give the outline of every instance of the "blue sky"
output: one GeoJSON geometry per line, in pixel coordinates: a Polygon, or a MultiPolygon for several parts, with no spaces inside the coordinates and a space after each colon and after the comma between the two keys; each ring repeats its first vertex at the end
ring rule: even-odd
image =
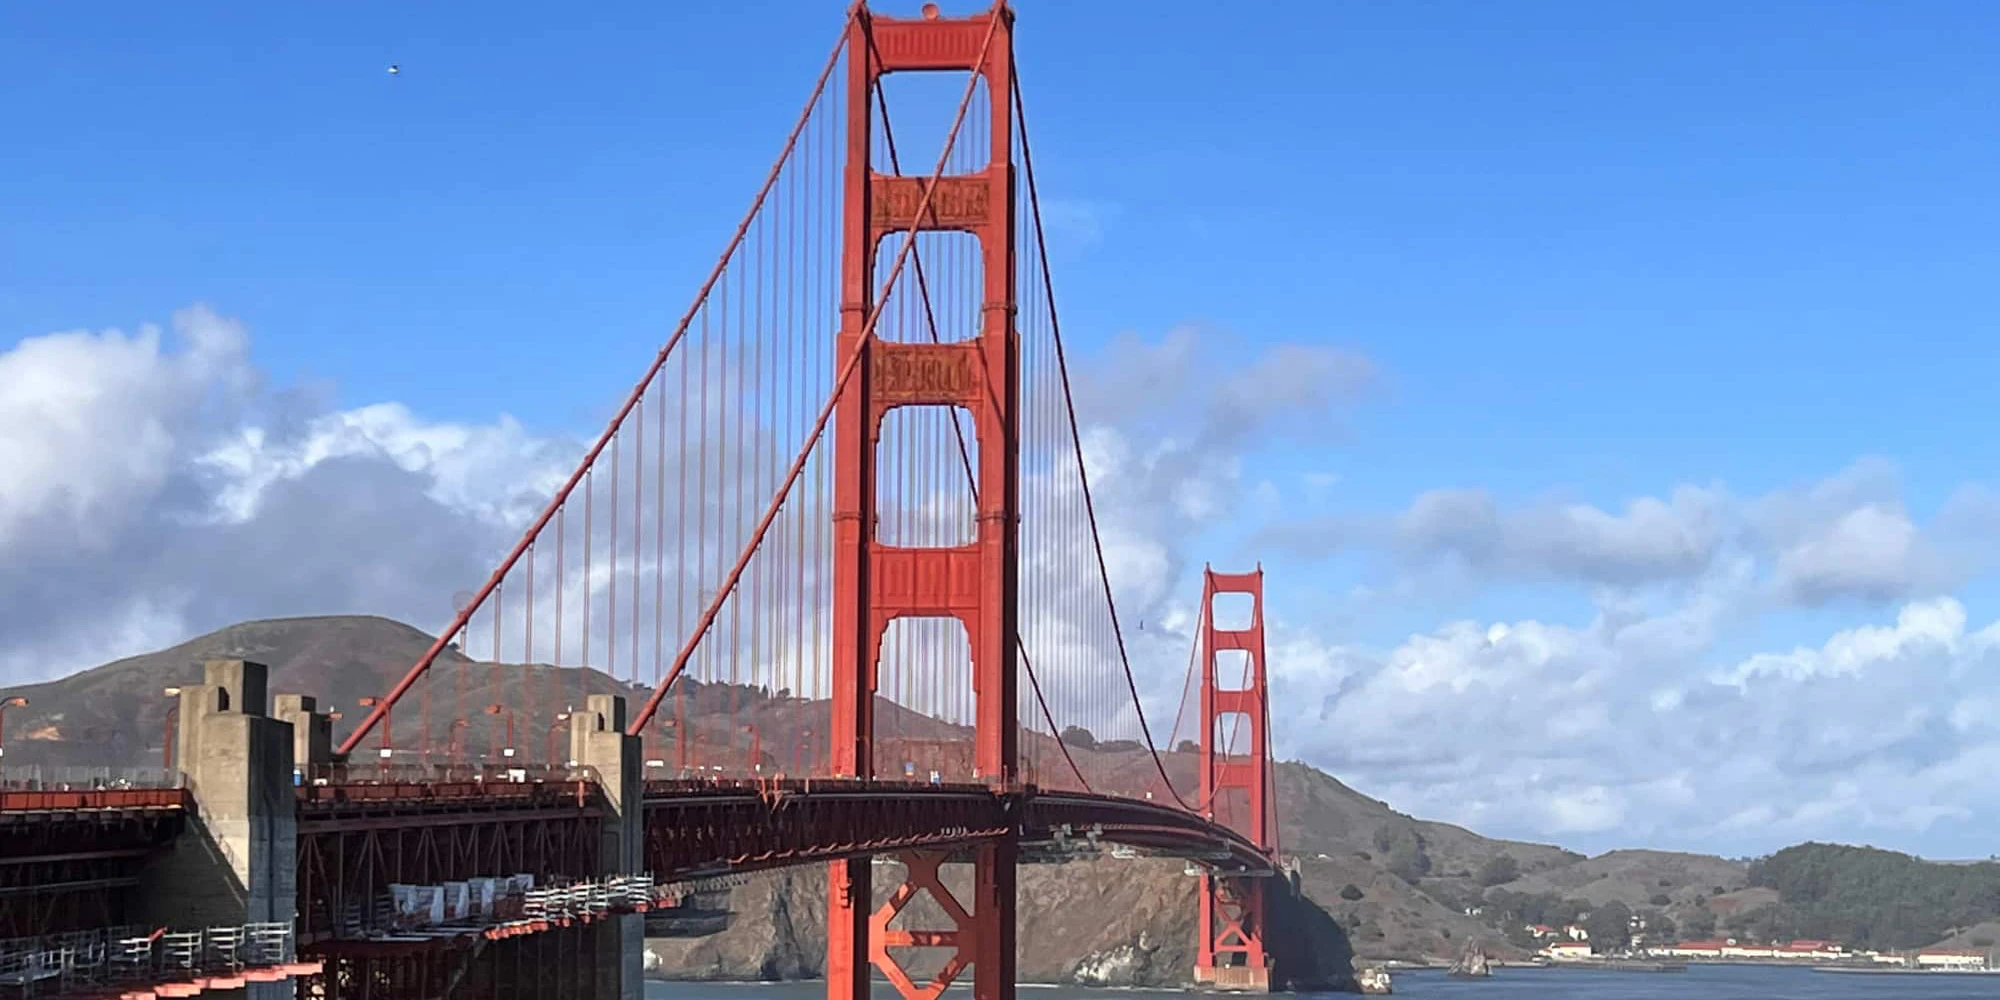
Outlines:
{"type": "MultiPolygon", "coordinates": [[[[1018,51],[1044,191],[1065,208],[1055,248],[1066,329],[1080,352],[1116,371],[1114,340],[1199,330],[1199,356],[1227,371],[1294,343],[1365,358],[1376,376],[1327,438],[1283,434],[1280,419],[1234,447],[1245,515],[1176,522],[1189,558],[1260,559],[1284,580],[1273,607],[1321,645],[1381,656],[1452,621],[1587,623],[1607,604],[1606,579],[1518,555],[1481,560],[1440,541],[1428,562],[1404,515],[1427,490],[1481,490],[1504,512],[1586,505],[1608,512],[1685,487],[1718,491],[1727,519],[1752,522],[1867,459],[1888,465],[1854,503],[1888,504],[1938,554],[1963,547],[1931,526],[1955,495],[1993,483],[1988,408],[2000,347],[2000,202],[1997,198],[2000,10],[1987,3],[1262,4],[1249,16],[1193,4],[1021,3],[1018,51]],[[1361,601],[1357,585],[1398,596],[1361,601]]],[[[273,387],[310,387],[330,413],[394,401],[435,425],[489,425],[505,413],[536,435],[592,431],[679,313],[769,160],[840,23],[838,4],[729,4],[482,5],[477,15],[436,5],[168,5],[98,15],[72,5],[8,6],[0,27],[0,349],[61,330],[133,329],[202,302],[251,331],[255,372],[273,387]]],[[[1904,586],[1760,605],[1678,660],[1690,671],[1724,670],[1758,652],[1820,646],[1841,629],[1892,623],[1902,602],[1949,596],[1977,631],[2000,612],[1984,562],[1904,586]]],[[[1446,816],[1591,847],[1640,838],[1702,848],[1759,845],[1695,818],[1636,827],[1646,798],[1633,791],[1620,826],[1568,825],[1555,813],[1446,816]]],[[[1977,853],[1977,816],[1912,827],[1844,814],[1827,829],[1942,853],[1977,853]]],[[[1420,812],[1457,801],[1361,763],[1331,737],[1301,742],[1307,754],[1420,812]]],[[[1703,569],[1616,581],[1617,599],[1678,608],[1713,581],[1703,569]]],[[[1771,577],[1786,542],[1748,555],[1771,577]]]]}

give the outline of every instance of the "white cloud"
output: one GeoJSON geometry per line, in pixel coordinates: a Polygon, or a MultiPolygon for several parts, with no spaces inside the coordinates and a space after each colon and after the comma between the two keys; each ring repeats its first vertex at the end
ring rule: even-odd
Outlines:
{"type": "Polygon", "coordinates": [[[2000,565],[2000,502],[1981,487],[1962,488],[1927,526],[1919,526],[1904,507],[1894,466],[1880,459],[1864,459],[1818,482],[1748,498],[1734,497],[1719,486],[1679,485],[1662,497],[1636,496],[1614,511],[1587,503],[1540,501],[1509,507],[1483,489],[1446,488],[1422,492],[1400,511],[1388,516],[1316,516],[1276,522],[1263,528],[1259,537],[1295,554],[1313,558],[1349,549],[1385,548],[1406,573],[1493,585],[1522,581],[1547,581],[1623,589],[1694,582],[1724,571],[1757,579],[1756,601],[1809,607],[1846,602],[1881,604],[1947,593],[1971,577],[2000,565]]]}
{"type": "Polygon", "coordinates": [[[2000,798],[1977,765],[2000,757],[2000,726],[1993,725],[1977,679],[2000,666],[2000,621],[1973,630],[1959,601],[1942,598],[1907,603],[1887,622],[1841,630],[1816,647],[1750,655],[1714,670],[1700,657],[1652,657],[1620,636],[1645,624],[1603,612],[1580,628],[1537,621],[1455,623],[1415,635],[1380,654],[1358,653],[1323,726],[1307,735],[1291,730],[1292,746],[1361,787],[1419,815],[1481,824],[1482,832],[1561,840],[1595,849],[1646,844],[1691,848],[1764,850],[1809,837],[1857,840],[1921,834],[1936,824],[2000,811],[2000,798]]]}
{"type": "Polygon", "coordinates": [[[257,501],[275,481],[296,478],[324,461],[344,457],[382,458],[409,472],[431,479],[430,495],[443,504],[503,526],[518,525],[538,510],[565,477],[573,443],[556,444],[529,434],[514,418],[502,415],[490,426],[427,422],[401,404],[383,402],[311,418],[304,432],[292,440],[277,440],[262,426],[244,425],[193,460],[219,473],[222,485],[216,496],[217,516],[239,522],[253,518],[257,501]],[[532,470],[527,482],[516,479],[525,470],[532,470]]]}
{"type": "MultiPolygon", "coordinates": [[[[1156,341],[1125,337],[1079,370],[1083,449],[1095,497],[1109,574],[1122,616],[1125,638],[1156,740],[1166,742],[1174,731],[1176,708],[1181,706],[1199,586],[1197,537],[1273,500],[1275,485],[1245,474],[1242,455],[1259,435],[1304,424],[1324,429],[1371,389],[1375,371],[1366,360],[1327,348],[1280,344],[1261,351],[1224,353],[1208,332],[1183,327],[1156,341]]],[[[1095,572],[1088,552],[1065,586],[1044,586],[1057,596],[1042,604],[1040,622],[1026,609],[1030,647],[1069,642],[1087,643],[1099,663],[1115,663],[1095,572]]],[[[1342,652],[1303,631],[1273,628],[1272,643],[1286,642],[1285,669],[1297,671],[1308,691],[1337,685],[1347,671],[1342,652]]],[[[1088,545],[1087,535],[1050,546],[1047,526],[1024,528],[1023,553],[1050,564],[1024,566],[1024,573],[1061,577],[1072,547],[1088,545]]],[[[1317,724],[1318,704],[1298,702],[1273,710],[1296,714],[1297,725],[1317,724]]],[[[1126,714],[1100,738],[1138,739],[1137,720],[1126,714]]],[[[1074,475],[1066,466],[1052,477],[1060,487],[1074,475]]],[[[1036,652],[1037,661],[1051,661],[1060,654],[1036,652]]],[[[1273,719],[1275,729],[1283,730],[1294,721],[1273,719]]],[[[1045,487],[1030,478],[1023,491],[1045,487]]],[[[1190,735],[1184,719],[1179,737],[1190,735]]]]}
{"type": "Polygon", "coordinates": [[[0,631],[8,635],[0,676],[13,682],[45,678],[179,641],[194,633],[249,617],[330,612],[379,612],[433,625],[451,593],[483,575],[508,522],[519,522],[523,495],[542,493],[566,444],[535,438],[505,418],[485,427],[429,422],[393,404],[339,412],[303,412],[297,396],[267,391],[249,358],[249,334],[241,325],[199,305],[175,314],[170,333],[148,325],[136,333],[76,331],[28,338],[0,354],[0,468],[0,565],[0,631]]]}
{"type": "MultiPolygon", "coordinates": [[[[1381,651],[1335,640],[1333,625],[1278,617],[1269,622],[1276,752],[1315,763],[1415,814],[1474,824],[1490,832],[1599,847],[1655,844],[1732,851],[1766,850],[1811,835],[1856,839],[1921,830],[2000,807],[1963,761],[1983,759],[2000,725],[1984,726],[1982,704],[1959,705],[1952,686],[1994,665],[1999,624],[1974,632],[1961,605],[1930,592],[1950,579],[1925,533],[1944,537],[1949,519],[1909,532],[1892,466],[1867,459],[1822,481],[1745,500],[1717,485],[1686,485],[1610,507],[1547,500],[1513,508],[1476,489],[1431,491],[1390,520],[1344,517],[1278,526],[1340,547],[1389,538],[1406,569],[1444,561],[1496,583],[1516,578],[1574,583],[1596,610],[1581,623],[1532,619],[1454,622],[1419,631],[1381,651]],[[1790,653],[1718,656],[1725,643],[1787,605],[1853,599],[1905,602],[1886,619],[1790,653]]],[[[1120,375],[1081,397],[1096,402],[1088,440],[1129,636],[1156,722],[1173,712],[1193,618],[1194,550],[1206,531],[1241,518],[1261,479],[1246,478],[1243,456],[1273,420],[1324,411],[1336,415],[1369,388],[1364,377],[1323,398],[1248,390],[1274,371],[1271,361],[1232,371],[1208,363],[1192,330],[1153,344],[1123,343],[1103,360],[1120,375]],[[1143,637],[1128,631],[1137,610],[1155,624],[1143,637]],[[1191,372],[1218,385],[1213,395],[1190,383],[1191,372]]],[[[1956,500],[1951,516],[1964,525],[1989,523],[1990,506],[1975,490],[1956,500]]],[[[1421,594],[1420,576],[1402,573],[1357,588],[1404,597],[1421,594]]]]}
{"type": "Polygon", "coordinates": [[[1979,650],[1986,642],[1984,635],[1966,636],[1966,612],[1959,602],[1946,597],[1903,606],[1894,626],[1865,626],[1837,633],[1818,649],[1798,649],[1786,654],[1756,654],[1717,678],[1742,688],[1760,677],[1796,681],[1835,676],[1862,676],[1873,670],[1892,669],[1904,661],[1939,654],[1950,656],[1963,648],[1969,652],[1979,650]]]}
{"type": "Polygon", "coordinates": [[[177,471],[185,439],[199,433],[210,407],[228,408],[252,382],[245,355],[246,337],[239,326],[197,306],[174,315],[172,340],[158,326],[144,326],[136,333],[71,331],[27,339],[0,355],[0,382],[9,388],[0,398],[0,483],[0,552],[60,548],[100,551],[110,544],[118,526],[150,504],[177,471]]]}
{"type": "Polygon", "coordinates": [[[1799,603],[1814,604],[1842,596],[1856,596],[1880,600],[1904,595],[1937,573],[1915,526],[1904,512],[1888,504],[1870,503],[1845,512],[1814,527],[1808,535],[1776,555],[1776,571],[1779,588],[1799,603]]]}
{"type": "Polygon", "coordinates": [[[1626,809],[1622,796],[1601,786],[1589,786],[1584,788],[1556,793],[1548,797],[1545,806],[1548,812],[1547,829],[1553,833],[1595,833],[1615,829],[1626,819],[1626,809]]]}
{"type": "Polygon", "coordinates": [[[1625,583],[1681,577],[1702,570],[1713,558],[1722,541],[1720,498],[1713,490],[1682,486],[1665,500],[1645,496],[1631,501],[1617,514],[1584,503],[1547,503],[1507,512],[1483,490],[1439,490],[1420,495],[1396,521],[1396,537],[1413,556],[1452,556],[1481,571],[1527,576],[1625,583]]]}

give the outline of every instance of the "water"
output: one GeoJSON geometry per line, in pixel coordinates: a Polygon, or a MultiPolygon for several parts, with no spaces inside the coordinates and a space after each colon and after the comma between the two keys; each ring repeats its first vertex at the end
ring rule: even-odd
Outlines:
{"type": "MultiPolygon", "coordinates": [[[[1423,1000],[1867,1000],[2000,1000],[2000,976],[1840,975],[1793,968],[1696,965],[1681,973],[1612,972],[1571,969],[1501,968],[1487,980],[1453,980],[1438,970],[1392,972],[1395,996],[1423,1000]]],[[[821,1000],[826,993],[819,982],[762,984],[675,983],[648,982],[646,1000],[821,1000]]],[[[1019,993],[1030,1000],[1182,1000],[1206,994],[1164,991],[1090,989],[1023,985],[1019,993]]],[[[895,991],[878,980],[874,994],[876,1000],[896,1000],[895,991]]],[[[1350,1000],[1352,994],[1324,994],[1317,1000],[1350,1000]]],[[[948,995],[969,998],[970,991],[960,986],[948,995]]]]}
{"type": "Polygon", "coordinates": [[[1614,972],[1601,970],[1500,968],[1489,981],[1454,980],[1439,971],[1391,973],[1397,997],[1477,1000],[2000,1000],[2000,976],[1868,975],[1817,973],[1807,969],[1760,966],[1690,965],[1685,973],[1614,972]]]}

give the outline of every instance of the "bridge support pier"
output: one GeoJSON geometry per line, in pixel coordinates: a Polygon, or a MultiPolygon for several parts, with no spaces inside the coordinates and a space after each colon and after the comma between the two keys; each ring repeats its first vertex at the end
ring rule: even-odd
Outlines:
{"type": "MultiPolygon", "coordinates": [[[[595,771],[609,813],[602,825],[601,857],[604,875],[637,874],[644,870],[644,777],[641,737],[626,736],[626,701],[615,695],[589,695],[582,710],[571,715],[571,760],[595,771]]],[[[594,1000],[643,1000],[644,916],[627,913],[596,924],[594,1000]]]]}
{"type": "Polygon", "coordinates": [[[975,938],[974,995],[979,1000],[1012,1000],[1015,994],[1017,950],[1017,884],[1018,842],[1010,838],[981,846],[975,850],[975,894],[972,932],[975,938]]]}
{"type": "MultiPolygon", "coordinates": [[[[292,725],[269,716],[268,667],[258,662],[225,660],[206,662],[203,682],[181,688],[177,763],[198,807],[171,848],[158,854],[142,876],[137,909],[152,925],[191,929],[259,922],[293,922],[295,917],[297,844],[292,725]]],[[[279,1000],[296,994],[295,982],[247,983],[249,1000],[279,1000]]]]}
{"type": "Polygon", "coordinates": [[[865,857],[831,865],[827,974],[829,1000],[868,1000],[872,969],[879,969],[905,1000],[936,1000],[971,966],[974,1000],[1011,1000],[1015,991],[1016,945],[1016,843],[1010,839],[973,848],[974,885],[972,898],[962,901],[943,884],[942,867],[952,855],[946,850],[904,852],[892,855],[905,869],[904,879],[881,905],[870,912],[872,865],[865,857]],[[928,982],[918,985],[893,949],[951,949],[951,954],[928,982]],[[917,928],[892,926],[908,907],[926,895],[949,923],[949,927],[917,928]]]}
{"type": "Polygon", "coordinates": [[[1205,874],[1200,891],[1199,933],[1203,936],[1194,978],[1196,984],[1224,990],[1260,993],[1272,992],[1271,961],[1264,947],[1266,903],[1263,878],[1226,878],[1205,874]]]}
{"type": "Polygon", "coordinates": [[[317,699],[310,695],[282,694],[275,697],[274,717],[292,727],[294,771],[299,781],[308,782],[323,775],[323,769],[332,761],[332,716],[318,710],[317,699]]]}
{"type": "Polygon", "coordinates": [[[828,913],[825,970],[827,985],[827,1000],[870,1000],[872,976],[871,958],[872,858],[862,857],[831,862],[828,867],[828,913]]]}

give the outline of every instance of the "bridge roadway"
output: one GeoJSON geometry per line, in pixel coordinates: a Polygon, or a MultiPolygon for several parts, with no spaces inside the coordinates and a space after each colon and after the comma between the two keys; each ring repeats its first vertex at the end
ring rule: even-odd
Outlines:
{"type": "MultiPolygon", "coordinates": [[[[646,782],[643,795],[643,866],[662,884],[898,851],[956,851],[993,838],[1013,835],[1024,845],[1023,862],[1058,861],[1099,845],[1120,844],[1151,854],[1192,859],[1221,872],[1252,874],[1270,870],[1270,860],[1237,832],[1172,805],[1137,799],[1016,787],[831,779],[756,780],[698,779],[646,782]]],[[[424,884],[525,871],[553,879],[589,877],[605,870],[603,827],[615,813],[596,779],[567,777],[531,782],[476,780],[437,782],[357,780],[295,787],[297,852],[297,944],[309,956],[374,952],[367,943],[344,940],[343,919],[382,900],[390,883],[424,884]]],[[[16,934],[73,924],[78,928],[109,922],[119,910],[171,924],[173,898],[142,890],[140,866],[200,813],[189,790],[176,788],[0,793],[0,814],[10,850],[0,865],[18,905],[6,907],[16,934]],[[133,890],[155,898],[135,912],[113,899],[133,890]]]]}
{"type": "MultiPolygon", "coordinates": [[[[898,850],[957,848],[1012,834],[1024,845],[1058,846],[1091,842],[1124,845],[1153,854],[1197,860],[1222,872],[1248,874],[1270,871],[1271,860],[1238,832],[1175,806],[1124,797],[1044,790],[1028,785],[1000,788],[982,785],[836,779],[695,779],[646,782],[644,797],[644,860],[647,871],[662,882],[815,863],[898,850]]],[[[551,782],[348,783],[300,788],[300,838],[385,829],[416,830],[475,824],[502,831],[530,824],[590,822],[607,814],[595,781],[586,779],[551,782]]]]}

